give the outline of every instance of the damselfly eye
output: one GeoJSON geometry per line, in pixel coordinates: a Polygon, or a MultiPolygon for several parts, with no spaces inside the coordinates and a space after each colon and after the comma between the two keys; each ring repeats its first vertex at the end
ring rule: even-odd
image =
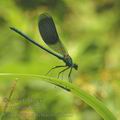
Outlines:
{"type": "Polygon", "coordinates": [[[74,65],[75,70],[78,70],[78,66],[79,65],[75,64],[74,65]]]}

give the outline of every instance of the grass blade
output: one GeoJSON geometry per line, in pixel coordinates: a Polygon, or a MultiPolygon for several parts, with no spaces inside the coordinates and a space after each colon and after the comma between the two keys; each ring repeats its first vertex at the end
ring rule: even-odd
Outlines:
{"type": "Polygon", "coordinates": [[[23,78],[26,79],[32,78],[41,80],[47,82],[48,82],[55,85],[60,87],[63,88],[63,89],[68,91],[77,96],[87,104],[93,108],[104,120],[117,120],[115,116],[113,114],[103,103],[93,96],[90,95],[86,92],[81,89],[76,85],[72,83],[68,82],[64,80],[60,80],[55,78],[38,75],[26,74],[18,74],[6,73],[2,73],[1,72],[0,77],[11,77],[15,79],[16,78],[18,78],[22,80],[23,78]]]}

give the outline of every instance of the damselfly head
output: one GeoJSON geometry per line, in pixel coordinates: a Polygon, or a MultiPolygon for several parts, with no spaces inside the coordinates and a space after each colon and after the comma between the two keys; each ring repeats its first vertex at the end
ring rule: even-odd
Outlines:
{"type": "Polygon", "coordinates": [[[73,67],[76,69],[74,70],[78,70],[78,65],[76,64],[75,63],[73,67]]]}

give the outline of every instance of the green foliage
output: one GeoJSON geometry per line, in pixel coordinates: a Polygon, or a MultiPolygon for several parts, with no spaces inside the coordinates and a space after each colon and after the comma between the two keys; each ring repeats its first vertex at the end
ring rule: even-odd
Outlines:
{"type": "MultiPolygon", "coordinates": [[[[77,64],[78,64],[79,68],[78,72],[74,71],[72,72],[73,83],[77,85],[94,96],[98,97],[115,115],[119,120],[120,106],[119,102],[120,100],[120,93],[119,95],[120,87],[120,54],[119,50],[120,46],[120,9],[120,0],[96,0],[92,1],[88,0],[26,0],[1,0],[0,3],[0,73],[10,73],[33,74],[39,74],[44,75],[51,67],[64,64],[53,56],[52,56],[31,44],[24,39],[20,36],[12,32],[9,28],[10,26],[15,27],[26,33],[29,36],[34,39],[39,43],[46,47],[39,34],[38,29],[38,18],[40,13],[47,12],[53,16],[60,38],[64,44],[70,55],[77,64]]],[[[26,98],[33,95],[33,98],[40,96],[45,97],[45,101],[46,107],[42,107],[38,110],[24,107],[27,103],[18,105],[26,109],[19,108],[21,114],[25,114],[27,110],[33,115],[33,119],[37,112],[38,112],[48,113],[50,109],[54,113],[57,109],[57,113],[62,112],[59,111],[57,106],[61,107],[64,111],[70,113],[70,118],[61,118],[57,117],[52,119],[52,120],[56,119],[61,120],[66,119],[68,120],[72,118],[74,120],[91,120],[89,119],[99,120],[100,118],[89,106],[82,102],[78,102],[78,98],[72,97],[65,94],[60,96],[61,97],[60,102],[57,97],[53,96],[59,91],[50,91],[46,92],[42,90],[47,88],[43,85],[37,90],[33,87],[28,87],[35,83],[33,82],[24,82],[19,86],[19,91],[17,91],[18,97],[26,98]],[[40,88],[42,92],[38,92],[40,88]],[[21,96],[23,92],[25,95],[21,96]]],[[[0,81],[0,103],[1,105],[2,98],[8,94],[10,82],[7,80],[10,78],[0,81]]],[[[55,77],[61,69],[52,72],[50,75],[55,77]]],[[[67,79],[68,72],[64,73],[64,79],[67,79]]],[[[0,112],[2,108],[0,105],[0,110],[0,112]]]]}

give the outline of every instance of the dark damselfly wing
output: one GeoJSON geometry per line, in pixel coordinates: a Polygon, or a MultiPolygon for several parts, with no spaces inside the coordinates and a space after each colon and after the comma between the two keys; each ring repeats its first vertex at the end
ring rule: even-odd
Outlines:
{"type": "Polygon", "coordinates": [[[68,54],[68,53],[65,48],[61,41],[60,41],[56,28],[53,20],[51,16],[50,16],[46,13],[42,14],[41,14],[39,18],[39,24],[38,22],[39,31],[41,35],[44,42],[52,49],[56,52],[64,56],[64,55],[68,54]]]}

